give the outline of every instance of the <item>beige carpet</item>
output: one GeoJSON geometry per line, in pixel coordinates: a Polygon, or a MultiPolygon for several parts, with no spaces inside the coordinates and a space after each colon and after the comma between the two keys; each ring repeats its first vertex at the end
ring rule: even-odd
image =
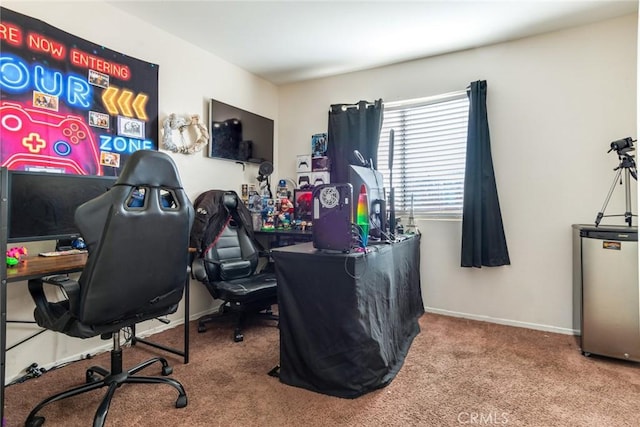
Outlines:
{"type": "MultiPolygon", "coordinates": [[[[185,366],[177,356],[166,356],[174,368],[173,376],[185,386],[190,401],[185,409],[174,408],[177,392],[167,385],[125,385],[117,391],[107,418],[107,426],[456,426],[491,425],[524,426],[640,426],[640,364],[597,357],[582,357],[575,337],[430,314],[420,318],[421,332],[415,339],[401,371],[387,387],[352,400],[332,397],[285,385],[266,373],[278,363],[278,329],[267,323],[255,323],[246,329],[244,343],[232,343],[230,324],[212,324],[206,332],[197,334],[195,321],[191,325],[192,333],[190,363],[185,366]]],[[[93,363],[108,366],[108,354],[104,353],[89,361],[78,362],[6,389],[6,427],[22,426],[27,414],[40,400],[57,391],[84,381],[84,369],[93,363]]],[[[50,405],[43,413],[46,418],[45,426],[89,426],[105,388],[97,391],[50,405]]],[[[124,365],[129,366],[160,352],[141,345],[124,351],[124,365]]],[[[179,348],[182,344],[181,327],[153,336],[156,341],[179,348]]],[[[159,375],[159,366],[146,369],[145,375],[159,375]]]]}

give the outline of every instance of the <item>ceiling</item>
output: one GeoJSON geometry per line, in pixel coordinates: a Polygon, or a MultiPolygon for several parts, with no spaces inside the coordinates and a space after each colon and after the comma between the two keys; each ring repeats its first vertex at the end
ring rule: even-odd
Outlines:
{"type": "Polygon", "coordinates": [[[637,12],[639,1],[522,0],[484,1],[480,0],[368,1],[189,1],[185,0],[161,1],[110,0],[109,3],[180,38],[277,85],[328,76],[463,50],[584,24],[637,12]]]}

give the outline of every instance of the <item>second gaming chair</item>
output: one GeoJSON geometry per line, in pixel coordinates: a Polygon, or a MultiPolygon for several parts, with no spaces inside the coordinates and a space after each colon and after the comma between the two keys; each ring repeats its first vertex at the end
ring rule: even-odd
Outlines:
{"type": "Polygon", "coordinates": [[[28,427],[41,426],[45,419],[37,414],[48,404],[104,387],[108,389],[94,416],[93,427],[104,426],[111,401],[117,389],[125,383],[165,384],[175,389],[179,394],[174,406],[180,408],[187,406],[187,397],[183,386],[176,380],[164,377],[152,377],[136,375],[139,371],[155,363],[162,364],[162,375],[171,375],[172,369],[164,358],[155,357],[127,370],[122,370],[122,350],[120,342],[120,329],[132,326],[140,322],[173,313],[177,310],[188,277],[189,259],[188,249],[190,229],[194,218],[193,208],[182,187],[176,166],[168,155],[157,151],[145,150],[134,152],[127,161],[115,185],[104,194],[78,207],[75,213],[75,222],[88,246],[88,260],[78,281],[65,276],[60,276],[29,281],[28,288],[36,306],[34,316],[38,326],[78,338],[100,337],[113,340],[110,370],[95,365],[87,369],[83,384],[45,399],[30,412],[25,423],[28,427]],[[61,288],[67,298],[60,301],[48,299],[45,289],[50,286],[61,288]],[[142,203],[133,202],[141,196],[142,203]]]}
{"type": "MultiPolygon", "coordinates": [[[[198,323],[198,332],[204,332],[208,323],[232,316],[235,321],[233,336],[235,343],[244,340],[243,328],[247,319],[252,315],[278,321],[278,318],[272,311],[272,306],[277,304],[277,284],[274,272],[257,272],[260,258],[259,250],[256,246],[250,222],[250,214],[234,191],[211,190],[198,198],[206,197],[211,201],[209,211],[215,210],[216,214],[209,221],[215,230],[211,236],[212,242],[194,258],[192,265],[193,276],[204,284],[212,297],[223,301],[216,313],[201,318],[198,323]]],[[[192,231],[192,243],[194,239],[195,225],[192,231]]],[[[201,214],[204,209],[198,209],[197,214],[201,214]]]]}

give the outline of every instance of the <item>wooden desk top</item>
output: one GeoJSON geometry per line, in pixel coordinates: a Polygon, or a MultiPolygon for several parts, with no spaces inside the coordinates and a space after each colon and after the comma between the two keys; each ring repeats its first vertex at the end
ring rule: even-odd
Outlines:
{"type": "Polygon", "coordinates": [[[24,281],[49,275],[58,274],[63,274],[81,271],[86,263],[88,254],[84,254],[76,254],[47,257],[37,256],[29,256],[24,261],[13,267],[7,267],[7,282],[24,281]]]}

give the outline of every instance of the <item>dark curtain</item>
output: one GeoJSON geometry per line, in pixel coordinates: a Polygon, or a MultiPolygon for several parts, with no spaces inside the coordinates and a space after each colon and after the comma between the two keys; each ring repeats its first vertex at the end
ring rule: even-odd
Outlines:
{"type": "Polygon", "coordinates": [[[468,93],[470,102],[463,207],[461,267],[469,267],[496,266],[509,265],[510,261],[503,226],[496,185],[491,153],[489,129],[487,116],[486,101],[487,84],[484,80],[471,83],[468,93]]]}
{"type": "Polygon", "coordinates": [[[352,164],[361,165],[354,155],[354,150],[358,150],[366,161],[373,160],[373,166],[377,168],[377,155],[379,140],[383,117],[383,109],[382,98],[372,103],[365,101],[361,101],[356,104],[334,104],[330,106],[328,121],[328,140],[327,155],[331,160],[331,171],[330,175],[332,183],[348,183],[349,175],[348,165],[352,164]]]}

